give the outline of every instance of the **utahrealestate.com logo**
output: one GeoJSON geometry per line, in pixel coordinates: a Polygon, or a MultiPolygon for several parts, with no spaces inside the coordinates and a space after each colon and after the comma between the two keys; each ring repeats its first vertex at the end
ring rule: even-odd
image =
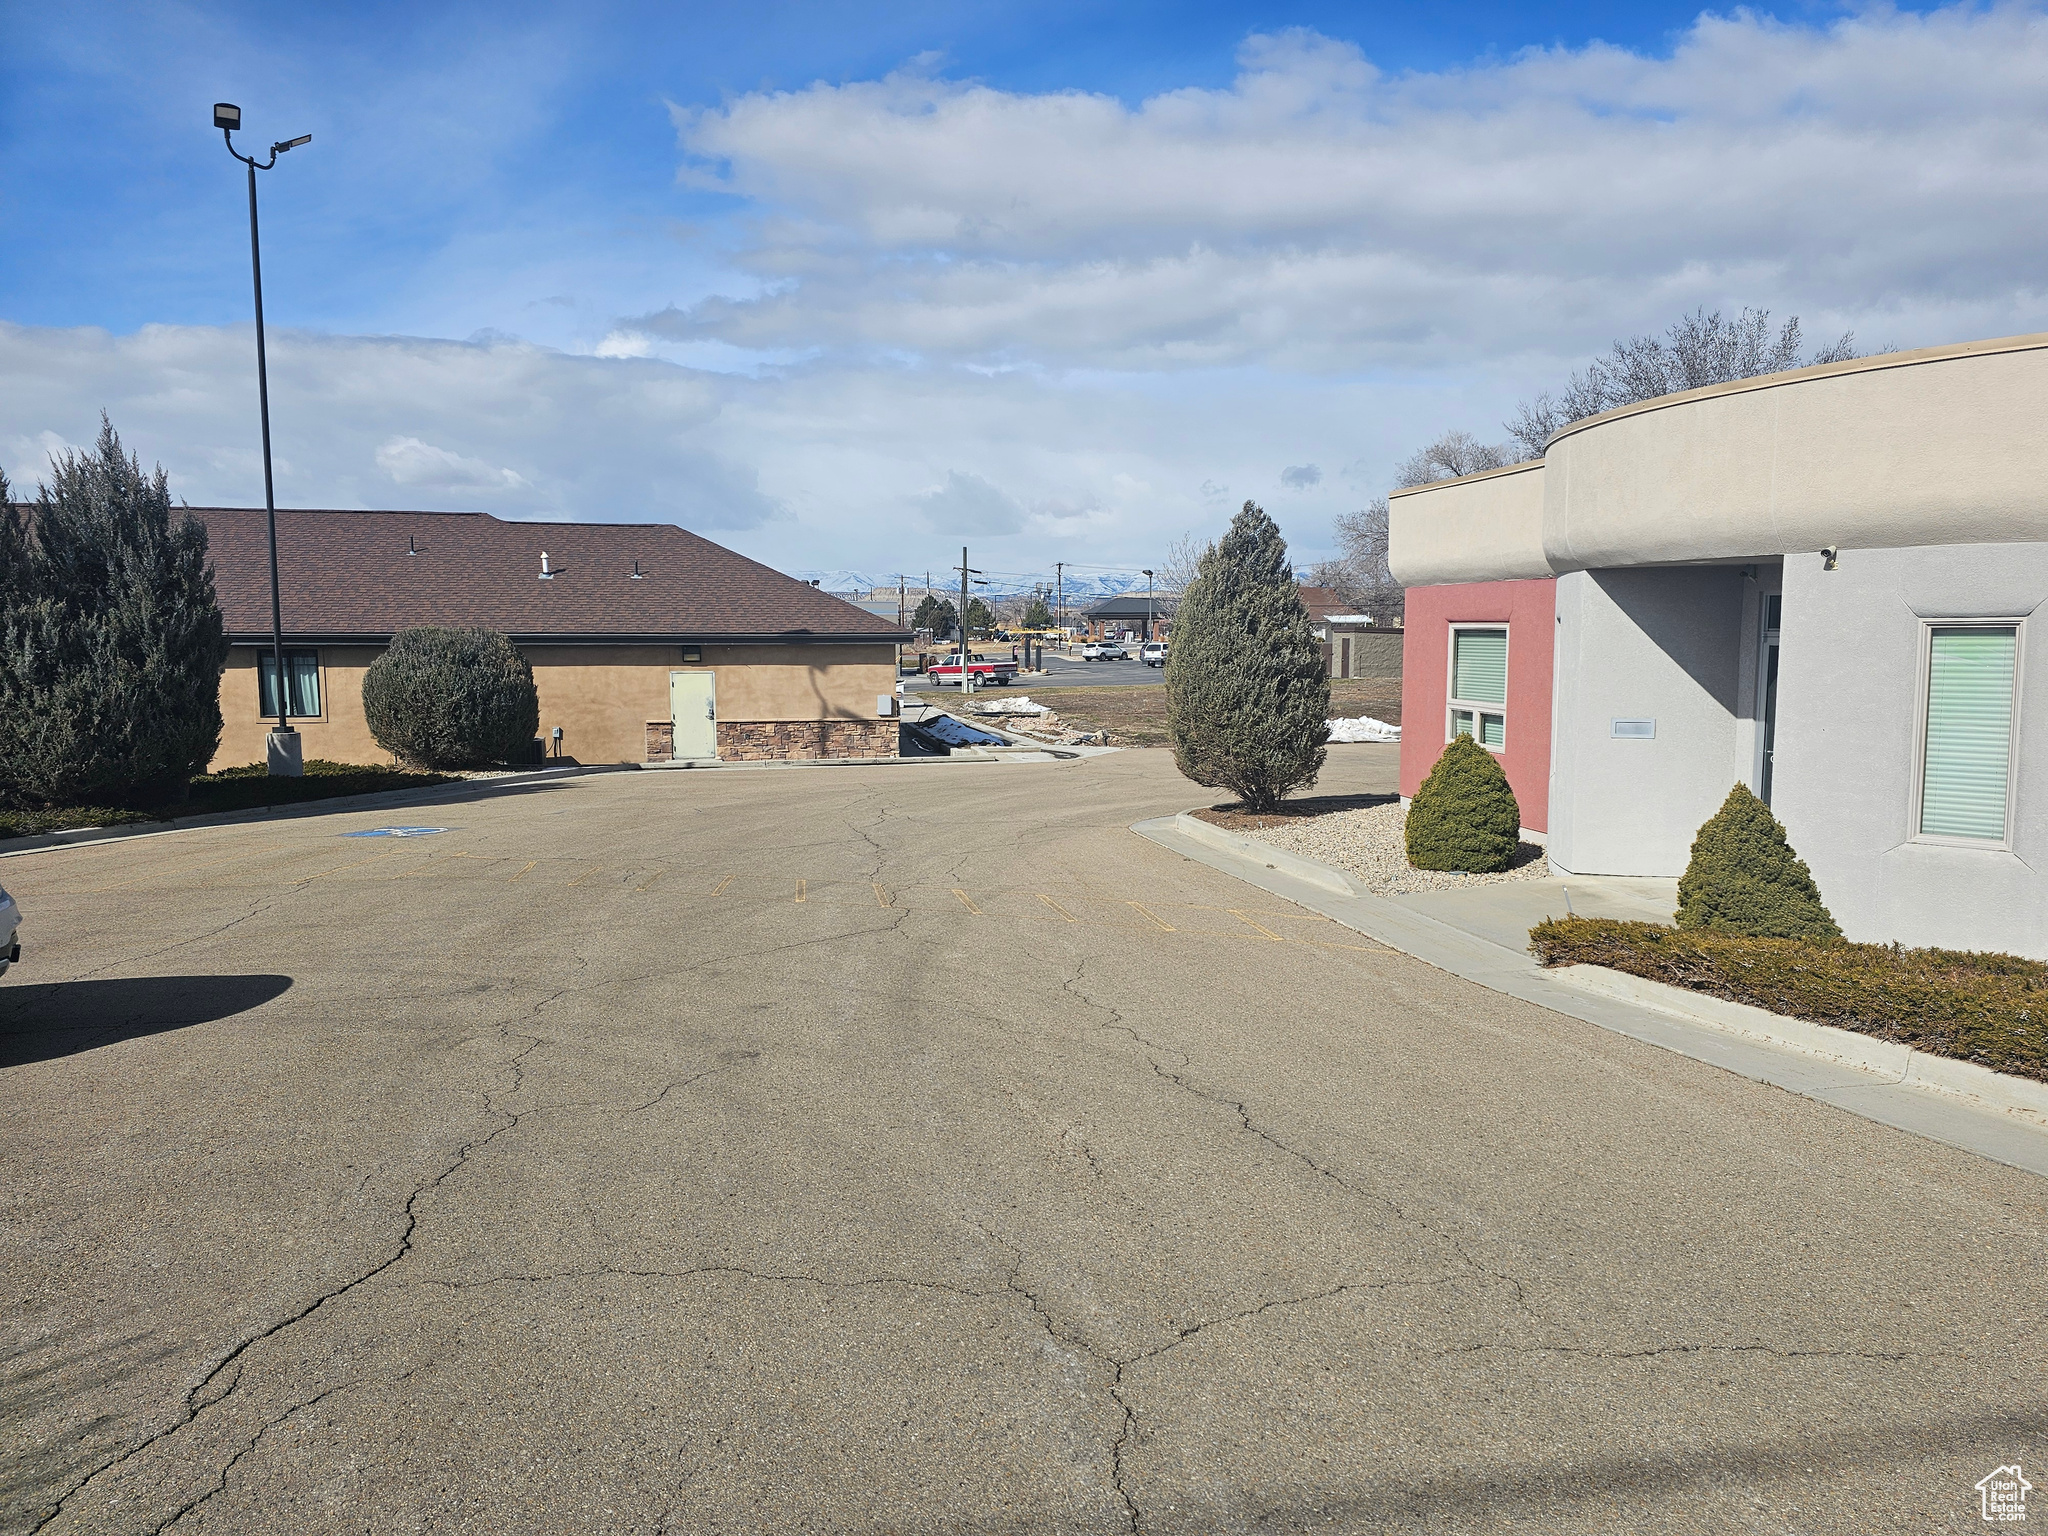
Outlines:
{"type": "Polygon", "coordinates": [[[2019,1464],[1998,1467],[1974,1485],[1980,1495],[1982,1519],[1990,1523],[2018,1523],[2027,1521],[2026,1496],[2033,1486],[2024,1479],[2019,1464]]]}

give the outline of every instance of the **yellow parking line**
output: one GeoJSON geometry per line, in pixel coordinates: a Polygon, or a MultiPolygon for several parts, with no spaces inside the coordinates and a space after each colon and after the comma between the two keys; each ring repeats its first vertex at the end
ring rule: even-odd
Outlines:
{"type": "Polygon", "coordinates": [[[736,877],[728,874],[709,894],[714,897],[721,895],[736,877]]]}
{"type": "Polygon", "coordinates": [[[636,887],[636,891],[645,892],[667,871],[663,869],[657,871],[644,883],[636,887]]]}
{"type": "Polygon", "coordinates": [[[168,875],[173,876],[187,871],[212,867],[217,865],[257,856],[280,848],[285,845],[265,845],[259,848],[245,850],[219,858],[196,863],[184,864],[172,869],[156,871],[105,887],[91,889],[86,894],[98,894],[124,888],[168,875]]]}
{"type": "Polygon", "coordinates": [[[800,878],[796,882],[795,896],[794,899],[797,903],[801,903],[805,901],[805,881],[800,878]]]}
{"type": "Polygon", "coordinates": [[[1282,936],[1266,928],[1241,910],[1229,909],[1231,915],[1240,919],[1262,934],[1267,938],[1277,942],[1287,942],[1282,936]]]}
{"type": "Polygon", "coordinates": [[[1050,896],[1043,893],[1038,893],[1038,899],[1058,913],[1070,923],[1078,921],[1050,896]]]}
{"type": "Polygon", "coordinates": [[[601,871],[604,866],[596,866],[590,871],[567,883],[571,887],[579,885],[601,871]]]}
{"type": "Polygon", "coordinates": [[[969,898],[963,889],[954,888],[953,893],[961,902],[971,914],[978,916],[984,915],[981,911],[969,898]]]}
{"type": "Polygon", "coordinates": [[[518,882],[532,869],[537,866],[537,860],[527,862],[522,868],[509,878],[508,883],[518,882]]]}
{"type": "Polygon", "coordinates": [[[1134,901],[1127,901],[1126,903],[1155,924],[1160,931],[1173,932],[1177,931],[1173,926],[1165,923],[1141,903],[1134,901]]]}
{"type": "Polygon", "coordinates": [[[883,887],[879,882],[872,882],[872,887],[879,906],[887,907],[890,903],[883,887]]]}
{"type": "Polygon", "coordinates": [[[301,877],[290,883],[303,884],[327,875],[393,856],[398,850],[394,848],[361,860],[353,861],[347,864],[336,866],[301,877]]]}

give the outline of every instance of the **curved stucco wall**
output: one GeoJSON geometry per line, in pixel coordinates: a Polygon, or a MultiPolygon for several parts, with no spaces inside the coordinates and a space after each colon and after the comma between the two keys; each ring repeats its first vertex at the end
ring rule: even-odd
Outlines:
{"type": "Polygon", "coordinates": [[[1534,462],[1395,492],[1389,499],[1389,566],[1396,580],[1409,587],[1468,582],[1542,578],[1552,575],[1544,550],[1544,462],[1534,462]]]}
{"type": "Polygon", "coordinates": [[[1891,354],[1741,381],[1650,401],[1575,423],[1552,439],[1542,462],[1398,493],[1389,503],[1394,575],[1408,585],[1523,578],[1588,569],[1772,557],[1817,550],[2048,541],[2048,334],[1891,354]]]}

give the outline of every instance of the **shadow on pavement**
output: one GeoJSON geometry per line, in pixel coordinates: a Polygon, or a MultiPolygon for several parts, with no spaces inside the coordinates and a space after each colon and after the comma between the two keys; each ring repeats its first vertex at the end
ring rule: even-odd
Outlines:
{"type": "Polygon", "coordinates": [[[55,1059],[112,1044],[230,1017],[272,1000],[293,986],[292,977],[272,974],[193,975],[21,984],[0,983],[0,1068],[55,1059]]]}

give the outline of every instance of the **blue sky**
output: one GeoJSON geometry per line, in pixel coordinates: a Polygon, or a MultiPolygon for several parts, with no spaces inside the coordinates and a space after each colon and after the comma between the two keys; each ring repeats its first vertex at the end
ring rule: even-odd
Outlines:
{"type": "Polygon", "coordinates": [[[1494,438],[1515,401],[1608,343],[1703,303],[1800,313],[1810,332],[1918,345],[2048,326],[2036,267],[2048,33],[2035,7],[1705,14],[1678,6],[928,5],[893,6],[9,6],[0,95],[0,468],[31,482],[51,447],[88,439],[100,409],[195,502],[255,499],[243,183],[208,124],[213,99],[242,104],[252,145],[310,130],[315,140],[261,179],[281,498],[298,505],[426,505],[528,516],[678,520],[786,568],[897,571],[973,541],[999,566],[1148,564],[1181,532],[1212,533],[1239,499],[1266,501],[1307,559],[1327,544],[1329,518],[1383,491],[1390,466],[1448,426],[1494,438]]]}

